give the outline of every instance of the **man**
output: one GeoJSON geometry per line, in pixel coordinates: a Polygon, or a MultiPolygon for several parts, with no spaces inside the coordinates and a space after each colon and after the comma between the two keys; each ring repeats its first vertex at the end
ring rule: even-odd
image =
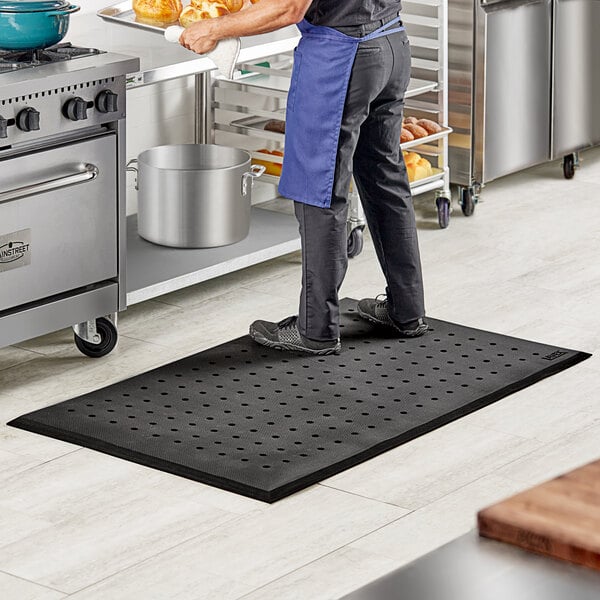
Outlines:
{"type": "Polygon", "coordinates": [[[410,79],[410,47],[399,17],[400,0],[262,0],[235,14],[196,23],[182,34],[181,44],[201,54],[211,50],[220,39],[269,32],[298,22],[303,37],[296,51],[286,114],[286,144],[280,194],[294,200],[302,240],[303,276],[299,315],[278,322],[256,321],[250,327],[251,338],[265,346],[317,355],[340,353],[338,293],[347,269],[347,218],[349,187],[354,175],[376,251],[387,283],[386,297],[360,300],[357,313],[370,322],[395,329],[398,336],[417,337],[427,332],[420,257],[409,183],[400,147],[404,95],[410,79]]]}

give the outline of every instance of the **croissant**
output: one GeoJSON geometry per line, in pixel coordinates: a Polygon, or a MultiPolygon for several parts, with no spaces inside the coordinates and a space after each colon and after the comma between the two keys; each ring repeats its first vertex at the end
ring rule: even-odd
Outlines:
{"type": "Polygon", "coordinates": [[[226,5],[220,2],[212,2],[205,0],[195,0],[195,2],[184,9],[179,17],[180,23],[183,27],[188,27],[195,22],[200,20],[214,18],[229,14],[229,10],[226,5]]]}
{"type": "Polygon", "coordinates": [[[175,22],[178,20],[183,8],[181,0],[133,0],[133,9],[136,15],[137,19],[143,22],[156,23],[163,23],[165,24],[175,22]]]}

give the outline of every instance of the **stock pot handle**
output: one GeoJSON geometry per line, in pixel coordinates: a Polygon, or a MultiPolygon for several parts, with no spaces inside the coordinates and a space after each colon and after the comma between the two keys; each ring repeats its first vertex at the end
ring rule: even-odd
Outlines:
{"type": "Polygon", "coordinates": [[[9,202],[37,194],[56,190],[77,184],[91,181],[97,178],[99,174],[99,168],[91,163],[83,165],[84,170],[73,174],[18,188],[11,190],[0,192],[0,203],[9,202]]]}
{"type": "Polygon", "coordinates": [[[136,173],[135,182],[135,190],[139,192],[139,185],[138,181],[139,177],[139,168],[136,166],[139,162],[137,158],[133,158],[127,163],[126,167],[126,171],[130,172],[134,172],[136,173]]]}
{"type": "Polygon", "coordinates": [[[248,194],[248,180],[250,180],[250,185],[252,185],[254,180],[260,177],[265,173],[266,169],[264,166],[258,165],[253,165],[250,171],[243,174],[242,179],[242,195],[245,196],[248,194]]]}

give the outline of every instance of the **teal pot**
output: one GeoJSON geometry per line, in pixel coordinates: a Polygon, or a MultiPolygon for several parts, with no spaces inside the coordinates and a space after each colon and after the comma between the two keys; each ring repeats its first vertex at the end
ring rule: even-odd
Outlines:
{"type": "Polygon", "coordinates": [[[56,44],[62,40],[68,31],[70,15],[81,8],[73,5],[67,0],[0,0],[0,50],[29,50],[42,49],[56,44]]]}

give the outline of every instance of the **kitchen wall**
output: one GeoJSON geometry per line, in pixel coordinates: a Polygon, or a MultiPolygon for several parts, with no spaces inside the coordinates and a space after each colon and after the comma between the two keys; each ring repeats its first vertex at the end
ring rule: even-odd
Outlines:
{"type": "MultiPolygon", "coordinates": [[[[172,144],[194,143],[194,77],[187,77],[149,86],[129,90],[127,94],[127,150],[128,160],[136,157],[146,149],[156,146],[172,144]]],[[[78,0],[82,10],[72,16],[74,30],[78,30],[77,44],[86,45],[85,30],[81,31],[81,26],[77,27],[76,21],[80,15],[86,15],[86,19],[101,9],[118,3],[118,0],[78,0]]],[[[137,193],[135,189],[135,173],[127,173],[127,214],[137,213],[137,193]]],[[[253,202],[272,199],[277,191],[272,185],[260,184],[254,187],[253,202]]],[[[128,28],[109,24],[99,18],[92,18],[95,27],[114,27],[118,35],[127,36],[128,28]]],[[[183,5],[188,4],[187,0],[183,0],[183,5]]],[[[228,144],[227,140],[220,143],[228,144]]]]}
{"type": "MultiPolygon", "coordinates": [[[[127,93],[127,150],[128,158],[133,158],[149,147],[161,145],[193,142],[194,120],[194,101],[193,78],[184,78],[155,85],[131,90],[127,93]]],[[[81,14],[92,13],[118,2],[118,0],[80,0],[81,14]]],[[[137,212],[137,195],[134,188],[134,174],[130,172],[127,176],[127,207],[128,215],[137,212]]],[[[76,20],[79,13],[72,16],[76,20]]],[[[127,30],[123,28],[125,34],[127,30]]]]}
{"type": "Polygon", "coordinates": [[[118,0],[113,1],[109,0],[81,0],[78,4],[81,8],[81,13],[95,12],[103,8],[117,3],[118,0]]]}

